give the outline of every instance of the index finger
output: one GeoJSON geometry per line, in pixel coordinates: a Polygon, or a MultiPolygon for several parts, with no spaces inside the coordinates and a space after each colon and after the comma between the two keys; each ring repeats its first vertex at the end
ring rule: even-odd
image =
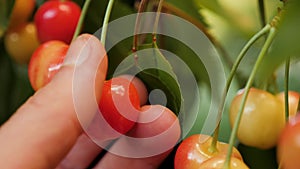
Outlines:
{"type": "Polygon", "coordinates": [[[66,57],[67,66],[63,66],[58,73],[49,84],[35,93],[0,129],[0,150],[1,148],[0,158],[1,168],[54,168],[68,152],[74,144],[77,138],[82,132],[80,122],[88,122],[96,111],[97,106],[92,105],[91,98],[100,98],[102,86],[106,75],[107,61],[105,50],[97,38],[90,35],[80,35],[71,45],[66,57]],[[80,81],[79,87],[82,86],[77,94],[82,96],[81,106],[86,109],[86,114],[80,116],[84,121],[79,121],[75,112],[72,87],[75,63],[78,58],[82,62],[79,66],[82,76],[78,77],[80,81]],[[91,96],[84,87],[84,83],[95,83],[95,89],[90,89],[95,95],[91,96]],[[95,75],[90,69],[98,70],[95,75]],[[97,61],[97,60],[101,61],[99,66],[97,61]],[[92,82],[88,80],[96,79],[92,82]],[[82,60],[79,58],[87,58],[82,60]]]}

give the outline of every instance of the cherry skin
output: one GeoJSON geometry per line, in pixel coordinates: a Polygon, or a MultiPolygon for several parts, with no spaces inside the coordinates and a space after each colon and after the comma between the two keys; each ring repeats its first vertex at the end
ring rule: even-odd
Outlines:
{"type": "Polygon", "coordinates": [[[240,159],[233,157],[231,157],[230,164],[230,168],[224,168],[224,162],[225,164],[226,156],[224,155],[219,155],[221,156],[216,156],[209,159],[201,164],[198,169],[249,169],[249,167],[240,159]]]}
{"type": "Polygon", "coordinates": [[[35,0],[16,0],[10,16],[9,29],[20,26],[22,24],[27,22],[33,11],[35,7],[35,0]]]}
{"type": "Polygon", "coordinates": [[[132,75],[127,74],[121,75],[119,76],[127,79],[131,81],[137,90],[140,100],[140,105],[142,106],[146,104],[148,99],[148,92],[146,87],[144,83],[137,77],[132,75]]]}
{"type": "Polygon", "coordinates": [[[125,134],[127,132],[132,128],[136,121],[138,117],[140,110],[140,101],[137,90],[131,81],[125,78],[120,77],[116,77],[104,82],[101,98],[99,104],[99,109],[101,113],[104,118],[112,128],[121,134],[125,134]]]}
{"type": "Polygon", "coordinates": [[[300,164],[300,159],[299,161],[300,155],[300,116],[298,115],[295,117],[291,117],[288,123],[283,130],[279,138],[279,140],[277,146],[277,156],[278,162],[281,168],[284,169],[294,169],[299,168],[300,164]]]}
{"type": "Polygon", "coordinates": [[[81,8],[75,3],[71,1],[60,1],[57,0],[53,1],[48,1],[41,5],[35,14],[34,19],[37,28],[39,40],[42,42],[45,42],[51,40],[59,40],[63,41],[68,44],[71,42],[74,33],[81,13],[81,8]]]}
{"type": "MultiPolygon", "coordinates": [[[[298,106],[300,95],[298,92],[293,91],[289,91],[288,93],[289,109],[289,117],[293,117],[295,116],[297,112],[298,106]]],[[[285,108],[285,96],[284,92],[281,92],[277,94],[276,97],[281,101],[285,108]]]]}
{"type": "MultiPolygon", "coordinates": [[[[217,150],[217,151],[214,152],[210,150],[211,143],[212,141],[212,137],[206,135],[196,134],[198,135],[193,135],[185,139],[179,146],[176,152],[174,163],[175,169],[198,169],[201,164],[205,161],[215,156],[217,156],[221,154],[226,154],[228,150],[228,146],[230,146],[226,143],[220,142],[218,141],[216,146],[217,150]]],[[[236,148],[233,148],[233,151],[232,156],[238,159],[242,160],[242,156],[236,148]]]]}
{"type": "Polygon", "coordinates": [[[53,40],[54,41],[49,41],[42,44],[35,50],[30,60],[28,67],[28,72],[29,78],[32,88],[36,91],[50,82],[50,81],[53,77],[58,71],[62,64],[66,55],[69,45],[61,41],[53,40]]]}
{"type": "MultiPolygon", "coordinates": [[[[262,149],[268,149],[276,146],[278,138],[285,124],[285,115],[283,105],[277,97],[266,91],[258,89],[251,88],[249,92],[240,123],[238,131],[237,136],[240,142],[246,145],[262,149]]],[[[244,91],[242,89],[234,98],[231,104],[230,109],[230,123],[232,127],[236,117],[239,110],[244,91]]]]}
{"type": "Polygon", "coordinates": [[[25,23],[11,29],[5,34],[4,40],[5,48],[8,53],[17,63],[24,64],[28,64],[29,60],[35,49],[39,46],[39,42],[37,36],[36,28],[34,24],[30,22],[31,23],[25,23]]]}

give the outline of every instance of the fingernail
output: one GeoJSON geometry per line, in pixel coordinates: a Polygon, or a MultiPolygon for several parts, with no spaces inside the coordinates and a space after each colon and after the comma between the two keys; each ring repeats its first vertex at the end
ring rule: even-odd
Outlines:
{"type": "Polygon", "coordinates": [[[92,50],[94,43],[93,45],[93,40],[91,39],[91,35],[80,35],[75,41],[71,43],[70,47],[66,55],[66,57],[63,64],[64,66],[69,65],[74,65],[78,66],[82,64],[86,61],[87,61],[90,55],[90,53],[92,50]]]}

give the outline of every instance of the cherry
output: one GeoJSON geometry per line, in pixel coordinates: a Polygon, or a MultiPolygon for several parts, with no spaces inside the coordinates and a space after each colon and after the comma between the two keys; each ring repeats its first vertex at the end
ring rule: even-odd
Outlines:
{"type": "Polygon", "coordinates": [[[235,157],[231,157],[230,164],[230,168],[224,168],[224,165],[226,157],[225,155],[220,155],[211,158],[207,160],[200,165],[198,169],[249,169],[249,168],[242,160],[235,157]]]}
{"type": "MultiPolygon", "coordinates": [[[[288,94],[288,98],[289,104],[288,102],[289,108],[289,117],[292,117],[296,115],[298,107],[299,100],[300,94],[297,92],[293,91],[289,91],[288,94]]],[[[285,108],[285,97],[284,92],[281,92],[277,94],[276,97],[281,101],[285,108]]]]}
{"type": "Polygon", "coordinates": [[[122,77],[116,77],[104,82],[102,93],[99,105],[99,109],[104,118],[110,125],[114,129],[118,132],[122,134],[126,133],[132,128],[136,121],[138,117],[140,110],[140,100],[138,92],[132,82],[126,78],[122,77]]]}
{"type": "Polygon", "coordinates": [[[120,75],[120,77],[127,78],[125,79],[131,80],[132,84],[134,85],[137,90],[140,100],[140,104],[141,106],[146,104],[148,99],[148,93],[147,89],[145,85],[138,77],[127,74],[123,74],[125,75],[120,75]]]}
{"type": "MultiPolygon", "coordinates": [[[[221,142],[217,142],[216,146],[217,150],[215,151],[211,150],[210,146],[211,148],[212,137],[206,135],[196,134],[198,135],[193,135],[185,139],[179,146],[176,152],[174,164],[175,165],[175,169],[199,169],[199,168],[203,162],[211,158],[219,155],[222,154],[226,155],[229,145],[226,143],[221,142]]],[[[233,151],[232,156],[240,160],[242,160],[242,156],[236,148],[234,148],[233,151]]]]}
{"type": "Polygon", "coordinates": [[[68,44],[71,42],[74,33],[81,13],[81,8],[75,3],[71,1],[61,1],[56,0],[52,1],[48,1],[41,5],[35,14],[34,19],[37,28],[39,40],[42,42],[45,42],[51,40],[59,40],[63,41],[68,44]]]}
{"type": "Polygon", "coordinates": [[[9,55],[18,63],[24,64],[28,64],[29,60],[35,49],[39,46],[39,42],[37,36],[36,28],[34,24],[30,22],[31,23],[24,23],[18,26],[11,28],[5,35],[4,40],[5,48],[9,55]]]}
{"type": "Polygon", "coordinates": [[[66,55],[69,45],[68,45],[61,41],[53,40],[54,41],[49,41],[42,44],[35,50],[30,60],[28,68],[28,72],[29,78],[32,88],[36,91],[50,82],[50,81],[53,77],[58,71],[62,64],[66,55]]]}
{"type": "MultiPolygon", "coordinates": [[[[285,115],[283,105],[277,97],[270,93],[266,91],[254,88],[251,88],[249,92],[242,116],[240,124],[238,130],[237,136],[240,142],[246,145],[262,149],[268,149],[276,146],[278,138],[285,124],[285,115]]],[[[230,111],[230,123],[232,127],[236,117],[239,110],[244,91],[242,89],[234,98],[231,104],[230,111]]]]}
{"type": "Polygon", "coordinates": [[[300,164],[299,157],[300,159],[300,116],[298,115],[294,117],[291,117],[289,121],[283,130],[279,138],[279,140],[277,146],[277,154],[278,162],[281,168],[286,169],[294,169],[299,168],[300,164]]]}
{"type": "Polygon", "coordinates": [[[35,6],[35,0],[15,0],[15,3],[11,13],[9,25],[9,29],[20,26],[22,24],[27,22],[30,16],[31,16],[35,6]]]}

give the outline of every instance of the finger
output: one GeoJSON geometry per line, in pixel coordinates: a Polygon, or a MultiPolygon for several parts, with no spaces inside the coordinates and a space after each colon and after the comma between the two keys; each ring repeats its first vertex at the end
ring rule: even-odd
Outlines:
{"type": "Polygon", "coordinates": [[[173,112],[163,106],[155,105],[149,106],[143,106],[142,111],[139,117],[139,121],[129,133],[130,137],[123,137],[118,140],[95,168],[100,169],[116,169],[120,168],[141,169],[139,168],[148,169],[153,169],[158,167],[171,151],[176,144],[180,136],[180,127],[178,119],[173,112]],[[150,120],[148,119],[153,119],[152,121],[144,123],[141,122],[150,120]]]}
{"type": "Polygon", "coordinates": [[[75,145],[74,146],[68,154],[59,165],[57,168],[58,169],[80,169],[87,168],[102,150],[102,148],[92,141],[86,134],[82,134],[78,139],[75,145]]]}
{"type": "Polygon", "coordinates": [[[100,98],[102,86],[105,78],[107,66],[107,60],[105,50],[96,37],[89,35],[80,35],[71,45],[67,54],[64,64],[61,69],[48,85],[36,92],[0,129],[0,150],[1,148],[0,158],[1,168],[54,168],[68,152],[74,144],[77,138],[82,132],[81,124],[88,123],[97,109],[93,99],[100,98]],[[82,110],[86,110],[85,114],[76,114],[77,110],[82,110]],[[86,88],[90,82],[94,88],[86,88]],[[74,96],[82,96],[81,100],[74,96]],[[77,93],[74,93],[75,89],[77,93]]]}

